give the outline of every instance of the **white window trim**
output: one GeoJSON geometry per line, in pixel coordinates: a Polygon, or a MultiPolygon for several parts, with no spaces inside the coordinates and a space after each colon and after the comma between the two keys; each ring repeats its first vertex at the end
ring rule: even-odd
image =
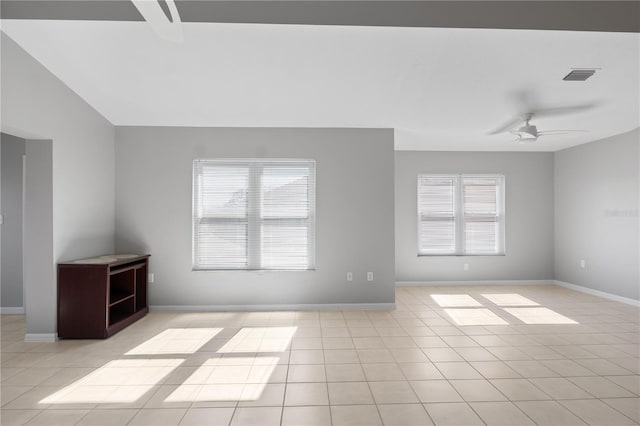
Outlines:
{"type": "Polygon", "coordinates": [[[417,250],[418,257],[447,256],[506,256],[506,202],[505,198],[506,188],[506,179],[504,175],[498,174],[435,174],[423,173],[418,175],[417,179],[416,198],[417,220],[416,224],[417,250]],[[421,215],[419,199],[420,197],[420,181],[422,177],[439,178],[453,178],[455,182],[454,191],[454,230],[455,244],[454,251],[445,253],[426,253],[421,251],[420,238],[421,215]],[[497,201],[498,209],[497,216],[498,232],[497,251],[494,253],[467,253],[465,245],[465,221],[463,196],[463,178],[495,178],[498,180],[497,201]]]}
{"type": "MultiPolygon", "coordinates": [[[[315,271],[316,267],[315,261],[316,223],[316,161],[309,159],[257,158],[241,159],[207,159],[199,158],[193,160],[192,175],[192,271],[260,271],[293,272],[315,271]],[[249,166],[249,188],[247,200],[248,204],[247,209],[247,267],[223,267],[201,266],[196,263],[196,238],[197,202],[195,194],[198,176],[196,172],[196,163],[209,161],[228,165],[249,166]],[[251,219],[252,211],[258,212],[258,208],[254,207],[260,205],[260,179],[262,174],[258,171],[270,163],[296,166],[311,167],[311,181],[309,185],[309,217],[305,219],[308,223],[308,234],[313,237],[308,239],[307,251],[309,260],[308,268],[302,269],[288,269],[266,268],[260,267],[261,261],[261,223],[272,220],[299,221],[299,218],[267,219],[263,218],[257,213],[255,218],[251,219]]],[[[206,220],[216,220],[214,217],[206,220]]],[[[230,219],[219,219],[223,221],[230,219]]]]}

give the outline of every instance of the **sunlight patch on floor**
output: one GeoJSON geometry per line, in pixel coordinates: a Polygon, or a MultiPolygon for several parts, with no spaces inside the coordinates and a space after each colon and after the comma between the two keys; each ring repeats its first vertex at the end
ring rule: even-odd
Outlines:
{"type": "Polygon", "coordinates": [[[462,309],[445,309],[444,311],[454,320],[457,325],[462,326],[489,325],[508,325],[508,323],[490,310],[485,308],[464,308],[462,309]]]}
{"type": "Polygon", "coordinates": [[[171,328],[162,332],[125,353],[125,355],[149,355],[172,354],[191,354],[197,351],[220,332],[223,328],[171,328]]]}
{"type": "Polygon", "coordinates": [[[439,306],[444,307],[482,307],[483,305],[479,302],[470,296],[465,294],[432,294],[431,297],[439,306]]]}
{"type": "Polygon", "coordinates": [[[215,401],[254,401],[260,398],[265,386],[269,381],[273,371],[280,361],[280,357],[242,357],[242,365],[219,365],[215,364],[223,358],[213,358],[200,367],[165,399],[165,402],[192,402],[215,401]]]}
{"type": "Polygon", "coordinates": [[[48,404],[101,403],[130,403],[137,400],[161,381],[184,361],[180,359],[133,359],[131,360],[117,360],[111,361],[84,377],[43,399],[39,403],[48,404]]]}
{"type": "Polygon", "coordinates": [[[579,323],[552,310],[547,308],[540,307],[538,308],[504,308],[505,311],[517,318],[526,324],[530,325],[539,324],[557,325],[566,324],[579,324],[579,323]]]}
{"type": "Polygon", "coordinates": [[[489,300],[493,303],[499,306],[539,306],[539,304],[527,298],[515,293],[508,294],[482,294],[481,296],[489,300]]]}
{"type": "Polygon", "coordinates": [[[287,351],[292,338],[297,331],[297,327],[293,326],[291,327],[244,327],[222,346],[217,352],[220,353],[254,353],[277,352],[287,351]]]}

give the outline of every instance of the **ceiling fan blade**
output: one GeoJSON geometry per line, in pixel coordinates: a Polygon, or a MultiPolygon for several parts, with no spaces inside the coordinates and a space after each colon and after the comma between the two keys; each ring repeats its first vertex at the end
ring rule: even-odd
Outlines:
{"type": "Polygon", "coordinates": [[[545,108],[538,109],[530,111],[531,115],[537,118],[538,117],[551,116],[577,113],[589,110],[595,108],[601,104],[595,102],[587,104],[566,106],[545,108]]]}
{"type": "Polygon", "coordinates": [[[587,130],[545,130],[547,131],[542,131],[538,132],[538,135],[557,135],[561,134],[578,133],[585,133],[590,132],[587,130]]]}
{"type": "Polygon", "coordinates": [[[501,126],[488,133],[489,135],[493,135],[506,132],[511,130],[518,124],[523,122],[522,118],[520,117],[516,117],[505,123],[501,126]]]}

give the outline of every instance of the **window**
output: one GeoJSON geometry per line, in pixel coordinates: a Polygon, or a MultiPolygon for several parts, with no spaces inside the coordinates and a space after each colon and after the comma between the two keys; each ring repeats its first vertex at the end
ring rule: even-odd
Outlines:
{"type": "Polygon", "coordinates": [[[505,184],[503,175],[418,175],[418,255],[504,255],[504,190],[505,184]]]}
{"type": "Polygon", "coordinates": [[[311,160],[198,160],[194,160],[193,201],[193,269],[255,269],[306,270],[315,268],[315,162],[311,160]]]}

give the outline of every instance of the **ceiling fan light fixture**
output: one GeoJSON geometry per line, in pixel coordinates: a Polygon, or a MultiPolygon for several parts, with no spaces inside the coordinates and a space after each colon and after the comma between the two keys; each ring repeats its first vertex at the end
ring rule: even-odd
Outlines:
{"type": "Polygon", "coordinates": [[[537,141],[538,137],[528,134],[518,134],[518,138],[516,140],[517,143],[522,144],[529,144],[533,143],[537,141]]]}

